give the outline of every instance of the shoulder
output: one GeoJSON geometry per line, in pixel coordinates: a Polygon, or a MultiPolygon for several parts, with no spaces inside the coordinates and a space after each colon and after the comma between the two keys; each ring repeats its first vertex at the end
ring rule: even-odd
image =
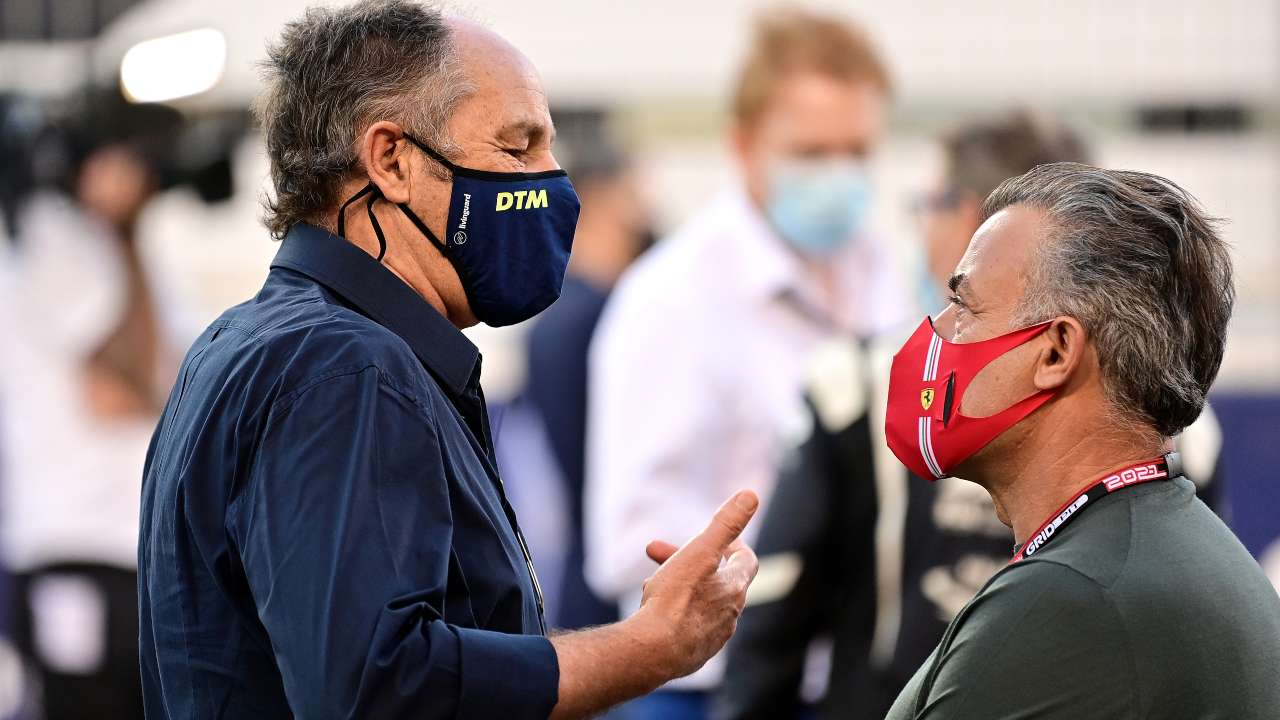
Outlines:
{"type": "Polygon", "coordinates": [[[1095,506],[1064,530],[1032,558],[1071,568],[1108,589],[1124,586],[1141,585],[1151,579],[1188,565],[1191,560],[1204,554],[1204,545],[1201,541],[1207,537],[1229,536],[1229,532],[1213,513],[1196,500],[1194,484],[1184,478],[1175,478],[1167,481],[1148,483],[1090,500],[1095,506]],[[1183,563],[1176,567],[1168,567],[1162,559],[1168,548],[1180,548],[1185,555],[1183,563]]]}
{"type": "Polygon", "coordinates": [[[1031,559],[1022,561],[999,572],[956,618],[956,641],[951,648],[969,647],[968,660],[979,663],[1001,661],[1015,664],[1033,661],[1047,651],[1055,655],[1090,655],[1099,644],[1099,636],[1123,634],[1123,619],[1105,588],[1094,580],[1071,567],[1051,561],[1031,559]]]}
{"type": "Polygon", "coordinates": [[[981,635],[984,643],[990,643],[994,638],[1016,633],[1024,623],[1036,623],[1041,616],[1056,616],[1064,618],[1088,614],[1110,604],[1104,588],[1093,579],[1068,565],[1036,558],[1022,561],[998,571],[955,618],[958,634],[981,635]]]}
{"type": "Polygon", "coordinates": [[[1026,559],[1003,569],[995,575],[975,598],[974,605],[988,606],[1002,613],[1010,609],[1032,609],[1046,593],[1052,597],[1052,602],[1064,609],[1088,609],[1106,601],[1103,586],[1094,579],[1070,565],[1041,557],[1026,559]]]}
{"type": "Polygon", "coordinates": [[[1135,710],[1135,664],[1124,622],[1101,585],[1070,567],[1049,561],[1025,560],[998,573],[956,619],[936,659],[936,676],[929,691],[930,718],[960,716],[1004,717],[1018,715],[1031,707],[1041,708],[1037,716],[1057,718],[1126,716],[1135,710]]]}
{"type": "Polygon", "coordinates": [[[261,293],[257,298],[228,310],[206,330],[208,360],[229,366],[230,376],[238,375],[269,387],[276,403],[293,397],[327,379],[352,375],[367,369],[374,369],[383,382],[401,393],[422,401],[431,380],[406,342],[387,328],[326,296],[323,290],[313,287],[282,293],[261,293]]]}
{"type": "Polygon", "coordinates": [[[1150,491],[1152,487],[1134,487],[1121,492],[1088,500],[1094,505],[1075,522],[1060,530],[1052,542],[1047,544],[1033,556],[1015,566],[1035,567],[1041,565],[1069,568],[1103,586],[1111,587],[1127,572],[1134,549],[1135,530],[1131,504],[1141,495],[1150,491]]]}

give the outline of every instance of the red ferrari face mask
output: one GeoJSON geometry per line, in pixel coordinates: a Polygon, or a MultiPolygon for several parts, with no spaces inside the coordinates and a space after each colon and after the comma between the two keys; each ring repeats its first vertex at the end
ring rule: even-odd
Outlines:
{"type": "Polygon", "coordinates": [[[1040,391],[991,416],[979,418],[965,416],[959,412],[959,405],[969,384],[980,371],[1001,355],[1029,341],[1047,329],[1050,323],[1046,322],[983,341],[957,344],[946,341],[936,334],[930,318],[926,318],[893,359],[886,416],[886,434],[889,447],[902,463],[920,477],[933,480],[948,476],[954,468],[1050,399],[1055,391],[1040,391]]]}

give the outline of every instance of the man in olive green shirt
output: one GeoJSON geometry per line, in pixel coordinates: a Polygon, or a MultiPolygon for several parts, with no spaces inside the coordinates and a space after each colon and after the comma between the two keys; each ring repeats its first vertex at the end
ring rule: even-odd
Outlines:
{"type": "Polygon", "coordinates": [[[1019,544],[1010,564],[988,582],[951,623],[938,647],[905,688],[888,714],[890,720],[1053,718],[1280,718],[1280,599],[1253,559],[1220,519],[1197,498],[1168,440],[1198,416],[1219,367],[1234,295],[1228,250],[1192,197],[1170,181],[1146,174],[1055,163],[1004,183],[986,201],[984,221],[953,276],[951,305],[895,357],[886,424],[891,446],[902,462],[931,476],[955,475],[984,485],[1019,544]]]}

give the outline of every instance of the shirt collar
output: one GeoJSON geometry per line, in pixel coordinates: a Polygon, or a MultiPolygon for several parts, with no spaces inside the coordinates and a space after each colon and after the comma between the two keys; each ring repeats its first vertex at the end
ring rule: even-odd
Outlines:
{"type": "Polygon", "coordinates": [[[479,359],[479,349],[457,328],[393,273],[356,246],[318,227],[300,223],[290,229],[271,265],[292,270],[307,276],[340,295],[365,315],[402,338],[426,367],[441,380],[454,395],[461,395],[475,374],[479,359]]]}
{"type": "Polygon", "coordinates": [[[806,281],[804,269],[800,261],[771,227],[762,212],[750,199],[744,189],[735,188],[722,196],[722,207],[734,228],[741,280],[748,294],[763,302],[769,302],[787,294],[800,292],[806,281]]]}
{"type": "Polygon", "coordinates": [[[831,328],[839,327],[840,321],[821,299],[821,292],[815,279],[798,256],[770,224],[763,212],[754,204],[744,190],[728,192],[725,200],[735,226],[735,249],[740,261],[741,280],[748,297],[762,305],[770,305],[781,302],[806,315],[819,324],[831,328]]]}

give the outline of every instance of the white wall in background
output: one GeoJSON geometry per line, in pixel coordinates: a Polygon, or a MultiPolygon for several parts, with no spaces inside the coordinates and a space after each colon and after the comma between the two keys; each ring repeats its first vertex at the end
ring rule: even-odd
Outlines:
{"type": "MultiPolygon", "coordinates": [[[[824,0],[805,3],[857,18],[869,29],[889,56],[904,99],[951,97],[1033,100],[1060,97],[1147,99],[1194,96],[1272,98],[1280,83],[1280,4],[1272,0],[1095,0],[1064,3],[1050,0],[916,0],[909,2],[862,0],[824,0]]],[[[476,0],[461,4],[507,36],[535,60],[555,93],[575,98],[684,94],[721,96],[732,77],[745,44],[751,16],[758,9],[778,4],[769,0],[648,0],[643,3],[615,3],[592,0],[565,0],[533,6],[522,0],[476,0]]]]}
{"type": "MultiPolygon", "coordinates": [[[[810,0],[807,4],[861,20],[888,55],[903,99],[984,99],[1033,101],[1050,99],[1153,100],[1168,98],[1260,99],[1272,103],[1280,83],[1280,2],[1269,0],[1082,0],[1066,3],[1049,0],[915,0],[909,3],[866,0],[810,0]]],[[[491,25],[525,51],[539,67],[554,98],[576,102],[618,102],[643,97],[687,96],[722,99],[744,49],[751,18],[757,10],[778,4],[770,0],[647,0],[641,3],[562,0],[532,4],[527,0],[461,0],[446,4],[491,25]]],[[[108,73],[132,44],[156,36],[209,26],[224,32],[228,41],[228,66],[223,82],[208,95],[185,103],[194,107],[209,103],[246,102],[257,89],[257,63],[263,58],[265,42],[278,36],[282,24],[311,5],[336,3],[316,0],[152,0],[129,11],[103,36],[99,66],[108,73]]]]}

